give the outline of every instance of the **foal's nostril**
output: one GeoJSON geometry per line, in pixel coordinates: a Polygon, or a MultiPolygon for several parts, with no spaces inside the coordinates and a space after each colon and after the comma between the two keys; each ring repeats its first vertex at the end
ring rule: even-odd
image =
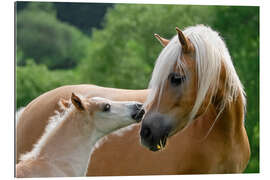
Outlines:
{"type": "Polygon", "coordinates": [[[140,109],[139,111],[138,109],[137,116],[140,118],[142,118],[145,113],[145,110],[144,109],[140,109]]]}
{"type": "Polygon", "coordinates": [[[136,110],[138,110],[142,109],[142,106],[144,105],[140,104],[136,104],[135,107],[136,105],[136,110]]]}
{"type": "Polygon", "coordinates": [[[133,111],[134,111],[132,115],[131,115],[133,119],[134,119],[138,122],[140,122],[141,121],[143,116],[145,113],[144,109],[142,109],[142,104],[135,104],[134,107],[133,111]]]}
{"type": "Polygon", "coordinates": [[[145,112],[142,108],[141,110],[138,110],[134,112],[135,113],[130,116],[138,122],[140,122],[141,121],[143,116],[145,112]]]}

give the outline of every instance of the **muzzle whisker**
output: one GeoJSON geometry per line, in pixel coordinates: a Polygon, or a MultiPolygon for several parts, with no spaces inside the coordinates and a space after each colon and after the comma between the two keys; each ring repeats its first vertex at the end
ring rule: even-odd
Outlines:
{"type": "Polygon", "coordinates": [[[162,141],[160,138],[160,143],[159,141],[161,148],[161,150],[163,150],[163,146],[162,141]]]}

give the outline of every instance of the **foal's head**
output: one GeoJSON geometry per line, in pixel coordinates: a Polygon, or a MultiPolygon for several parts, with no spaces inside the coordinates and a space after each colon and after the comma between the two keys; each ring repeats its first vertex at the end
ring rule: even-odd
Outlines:
{"type": "Polygon", "coordinates": [[[86,123],[91,125],[97,131],[104,135],[121,128],[134,123],[140,122],[144,114],[144,110],[142,108],[142,104],[138,102],[130,101],[112,101],[108,99],[99,97],[85,98],[81,98],[73,93],[72,94],[71,99],[72,103],[76,108],[78,112],[85,114],[85,116],[89,116],[86,123]]]}
{"type": "Polygon", "coordinates": [[[221,37],[214,31],[211,28],[200,25],[186,29],[184,32],[177,28],[177,35],[170,40],[165,39],[156,34],[155,35],[164,47],[157,60],[152,76],[149,87],[151,91],[145,104],[147,112],[144,117],[141,128],[141,143],[153,151],[158,151],[160,147],[165,146],[167,137],[171,136],[185,127],[194,119],[204,113],[210,103],[216,103],[217,111],[221,111],[228,102],[235,99],[238,94],[244,94],[241,83],[235,71],[228,51],[221,37]]]}

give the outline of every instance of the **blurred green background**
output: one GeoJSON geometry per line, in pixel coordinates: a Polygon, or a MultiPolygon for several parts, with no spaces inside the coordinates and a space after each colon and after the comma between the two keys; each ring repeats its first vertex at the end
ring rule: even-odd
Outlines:
{"type": "Polygon", "coordinates": [[[251,145],[251,158],[245,173],[259,173],[259,167],[259,7],[217,6],[165,5],[99,4],[91,3],[62,3],[16,2],[16,42],[16,108],[26,106],[29,102],[41,94],[62,85],[88,83],[117,88],[136,89],[142,89],[147,87],[155,61],[162,47],[152,34],[157,33],[166,38],[170,38],[176,34],[175,27],[182,28],[198,24],[205,24],[220,32],[228,46],[233,62],[247,93],[247,111],[245,123],[251,145]]]}

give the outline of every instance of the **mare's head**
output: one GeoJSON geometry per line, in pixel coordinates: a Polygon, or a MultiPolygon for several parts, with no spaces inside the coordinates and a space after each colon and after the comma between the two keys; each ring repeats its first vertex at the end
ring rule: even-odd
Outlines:
{"type": "Polygon", "coordinates": [[[156,151],[165,146],[167,138],[182,130],[196,118],[203,114],[206,110],[209,104],[214,104],[218,113],[224,109],[225,105],[236,98],[240,93],[241,97],[244,93],[241,83],[235,71],[228,51],[225,44],[220,36],[210,28],[199,24],[198,26],[190,27],[183,31],[176,27],[177,35],[170,40],[165,39],[156,34],[155,35],[164,47],[159,56],[152,74],[152,78],[149,85],[150,93],[144,106],[147,112],[143,119],[140,133],[141,137],[141,143],[152,151],[156,151]]]}
{"type": "Polygon", "coordinates": [[[88,116],[87,120],[87,124],[91,124],[91,126],[95,128],[95,130],[99,132],[103,135],[105,135],[111,132],[121,128],[137,122],[140,122],[144,114],[144,110],[142,108],[142,104],[138,102],[132,101],[112,101],[108,99],[99,97],[85,98],[81,98],[73,93],[72,94],[71,99],[72,103],[76,108],[76,110],[88,116]]]}

